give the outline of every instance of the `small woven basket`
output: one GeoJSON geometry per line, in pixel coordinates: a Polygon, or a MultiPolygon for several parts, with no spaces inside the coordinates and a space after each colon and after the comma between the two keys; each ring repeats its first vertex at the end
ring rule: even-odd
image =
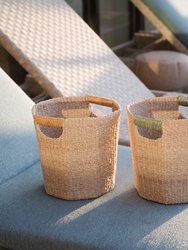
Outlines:
{"type": "Polygon", "coordinates": [[[33,108],[33,114],[39,147],[40,157],[43,173],[45,190],[49,194],[62,199],[73,200],[85,199],[97,197],[113,189],[115,184],[117,149],[120,114],[120,109],[118,104],[114,100],[90,96],[84,97],[62,97],[53,99],[36,104],[33,108]],[[112,108],[112,112],[104,115],[91,109],[91,103],[112,108]],[[96,117],[96,113],[101,115],[96,117]]]}
{"type": "Polygon", "coordinates": [[[188,201],[188,120],[183,117],[179,111],[179,105],[188,106],[188,98],[184,97],[160,97],[146,100],[142,102],[127,106],[128,120],[129,124],[130,140],[132,151],[133,166],[134,170],[135,186],[140,196],[146,199],[155,201],[166,204],[184,203],[188,201]]]}

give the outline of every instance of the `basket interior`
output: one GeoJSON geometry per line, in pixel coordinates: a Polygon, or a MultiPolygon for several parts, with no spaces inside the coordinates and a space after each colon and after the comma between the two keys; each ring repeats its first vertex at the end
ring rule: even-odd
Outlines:
{"type": "MultiPolygon", "coordinates": [[[[179,110],[179,106],[176,98],[167,99],[163,98],[164,99],[160,100],[157,97],[155,101],[147,101],[140,103],[135,104],[130,106],[130,111],[133,116],[139,116],[161,120],[171,120],[184,119],[184,115],[183,117],[179,110]]],[[[161,137],[162,136],[162,132],[161,131],[157,131],[153,129],[144,128],[138,127],[138,131],[141,136],[152,139],[157,139],[161,137]]]]}
{"type": "MultiPolygon", "coordinates": [[[[64,102],[60,100],[58,101],[53,99],[48,101],[37,104],[36,109],[36,113],[37,115],[47,117],[62,118],[66,119],[71,118],[82,118],[93,117],[93,118],[106,115],[103,112],[96,108],[96,105],[92,105],[85,101],[76,101],[64,102]]],[[[51,138],[57,138],[61,136],[63,132],[63,127],[54,127],[44,126],[40,125],[39,127],[42,133],[51,138]]]]}

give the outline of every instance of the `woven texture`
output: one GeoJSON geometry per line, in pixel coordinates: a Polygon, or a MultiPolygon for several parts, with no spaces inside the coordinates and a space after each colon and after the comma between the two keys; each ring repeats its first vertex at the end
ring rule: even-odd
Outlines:
{"type": "Polygon", "coordinates": [[[113,189],[115,182],[116,163],[117,153],[118,132],[120,116],[120,111],[117,105],[112,101],[108,99],[106,103],[101,102],[101,105],[111,106],[114,111],[99,117],[95,117],[90,108],[90,100],[93,102],[103,100],[107,100],[93,97],[60,97],[37,104],[33,110],[36,129],[39,145],[40,157],[43,171],[45,188],[47,193],[60,198],[73,200],[76,199],[83,199],[97,197],[113,189]]]}
{"type": "Polygon", "coordinates": [[[139,194],[144,198],[166,204],[181,203],[188,202],[188,156],[187,152],[188,146],[188,119],[182,119],[184,118],[178,110],[179,106],[177,97],[162,97],[160,98],[151,99],[136,104],[130,105],[127,110],[131,143],[136,188],[139,194]],[[135,125],[136,118],[141,117],[149,119],[154,117],[154,121],[156,120],[161,121],[162,125],[162,131],[158,131],[154,129],[142,128],[135,125]]]}
{"type": "MultiPolygon", "coordinates": [[[[152,97],[152,94],[141,82],[117,57],[112,51],[68,5],[62,0],[31,0],[27,1],[23,0],[0,0],[0,7],[1,11],[0,18],[0,43],[32,76],[48,93],[51,97],[64,96],[69,96],[92,95],[101,96],[116,99],[123,108],[130,103],[152,97]]],[[[120,138],[123,144],[130,140],[127,133],[123,133],[120,138]]]]}

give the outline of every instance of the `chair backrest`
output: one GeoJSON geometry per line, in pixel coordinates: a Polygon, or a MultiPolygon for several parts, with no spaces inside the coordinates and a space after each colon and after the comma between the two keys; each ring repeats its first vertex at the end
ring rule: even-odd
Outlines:
{"type": "Polygon", "coordinates": [[[39,83],[47,90],[48,94],[54,97],[59,96],[83,95],[87,94],[107,97],[116,99],[123,108],[129,103],[144,99],[145,98],[153,97],[153,95],[142,83],[118,58],[112,51],[91,29],[66,3],[64,0],[47,0],[43,1],[37,0],[31,0],[27,1],[23,0],[0,0],[0,7],[1,11],[0,20],[0,43],[35,79],[39,83]]]}
{"type": "Polygon", "coordinates": [[[31,111],[33,103],[15,83],[8,77],[4,71],[0,67],[0,184],[15,176],[33,164],[38,160],[38,155],[37,144],[31,111]]]}

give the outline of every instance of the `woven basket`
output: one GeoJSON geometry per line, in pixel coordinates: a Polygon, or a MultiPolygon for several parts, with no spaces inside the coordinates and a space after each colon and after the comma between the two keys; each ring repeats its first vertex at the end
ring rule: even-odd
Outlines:
{"type": "Polygon", "coordinates": [[[188,120],[183,117],[179,111],[179,105],[188,106],[188,98],[184,97],[160,97],[146,100],[142,102],[127,106],[127,108],[130,136],[130,140],[132,151],[133,164],[135,181],[136,188],[140,196],[146,199],[168,204],[183,203],[188,202],[188,120]]]}
{"type": "Polygon", "coordinates": [[[33,114],[38,141],[44,180],[45,191],[49,194],[64,199],[70,200],[85,199],[97,197],[113,189],[115,184],[115,180],[118,134],[119,129],[120,113],[119,105],[114,101],[110,99],[106,99],[92,96],[84,97],[62,97],[53,99],[36,104],[33,108],[33,114]],[[91,108],[91,103],[103,106],[111,107],[113,112],[103,115],[95,116],[101,112],[94,112],[91,108]]]}

